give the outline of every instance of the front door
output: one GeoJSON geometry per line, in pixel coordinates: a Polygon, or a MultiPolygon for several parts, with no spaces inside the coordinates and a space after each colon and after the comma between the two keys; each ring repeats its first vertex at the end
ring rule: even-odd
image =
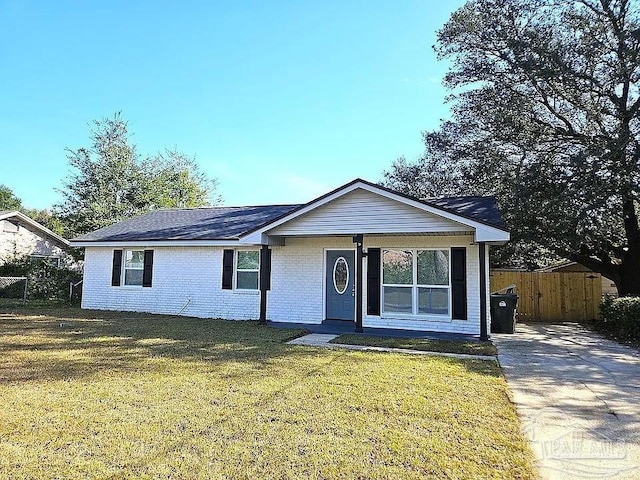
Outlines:
{"type": "Polygon", "coordinates": [[[355,290],[354,286],[355,278],[355,272],[354,268],[355,260],[355,252],[351,250],[331,250],[326,253],[327,258],[326,267],[326,319],[354,321],[355,313],[355,290]]]}

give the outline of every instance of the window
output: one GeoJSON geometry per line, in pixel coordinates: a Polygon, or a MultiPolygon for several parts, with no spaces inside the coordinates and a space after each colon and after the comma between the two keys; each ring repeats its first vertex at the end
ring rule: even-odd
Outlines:
{"type": "Polygon", "coordinates": [[[345,258],[341,256],[335,261],[333,269],[333,283],[335,291],[342,296],[346,292],[349,282],[349,267],[347,262],[345,258]]]}
{"type": "Polygon", "coordinates": [[[60,268],[60,258],[56,256],[36,255],[29,255],[29,262],[33,265],[37,265],[46,264],[56,268],[60,268]]]}
{"type": "Polygon", "coordinates": [[[4,220],[0,222],[2,225],[2,231],[6,233],[18,233],[19,229],[19,226],[7,220],[4,220]]]}
{"type": "Polygon", "coordinates": [[[400,313],[414,315],[449,315],[450,307],[450,256],[448,250],[438,249],[426,250],[384,250],[382,259],[383,297],[383,313],[400,313]]]}
{"type": "Polygon", "coordinates": [[[125,258],[123,270],[124,272],[124,280],[123,284],[129,286],[142,286],[143,282],[144,260],[144,250],[125,250],[125,258]]]}
{"type": "Polygon", "coordinates": [[[430,314],[447,315],[449,312],[449,252],[446,250],[422,250],[417,252],[417,274],[418,296],[418,314],[430,314]]]}
{"type": "Polygon", "coordinates": [[[255,250],[251,251],[237,251],[236,270],[236,289],[243,290],[258,290],[259,284],[260,252],[255,250]]]}

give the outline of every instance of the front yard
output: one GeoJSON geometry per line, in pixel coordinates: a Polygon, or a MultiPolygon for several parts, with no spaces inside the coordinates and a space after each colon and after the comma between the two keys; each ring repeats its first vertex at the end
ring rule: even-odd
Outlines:
{"type": "Polygon", "coordinates": [[[260,327],[254,322],[230,322],[173,317],[60,309],[47,311],[20,310],[0,316],[0,478],[348,478],[535,478],[532,455],[520,431],[514,408],[508,399],[506,385],[496,363],[380,353],[320,349],[286,345],[282,342],[301,332],[260,327]]]}

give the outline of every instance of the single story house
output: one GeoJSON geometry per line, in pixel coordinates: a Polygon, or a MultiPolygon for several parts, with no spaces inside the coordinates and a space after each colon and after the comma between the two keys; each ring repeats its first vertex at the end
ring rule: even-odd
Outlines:
{"type": "Polygon", "coordinates": [[[27,256],[36,261],[46,261],[57,266],[66,266],[71,264],[75,261],[67,252],[71,246],[67,240],[53,232],[43,225],[24,214],[18,211],[0,211],[0,265],[17,258],[27,256]]]}
{"type": "Polygon", "coordinates": [[[355,331],[362,331],[363,326],[474,334],[486,338],[490,330],[488,313],[489,247],[510,240],[493,197],[463,197],[420,200],[360,179],[356,179],[305,204],[156,210],[73,239],[71,245],[85,248],[82,308],[188,315],[198,317],[317,324],[329,319],[353,322],[355,331]]]}

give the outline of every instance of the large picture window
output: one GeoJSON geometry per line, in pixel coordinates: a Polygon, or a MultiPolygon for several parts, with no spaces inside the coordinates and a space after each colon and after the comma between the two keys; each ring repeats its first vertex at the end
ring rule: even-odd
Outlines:
{"type": "Polygon", "coordinates": [[[393,250],[383,250],[382,267],[382,278],[383,312],[414,315],[450,315],[450,258],[449,251],[443,249],[393,250]]]}
{"type": "Polygon", "coordinates": [[[259,284],[259,279],[260,257],[259,251],[237,251],[236,274],[236,289],[245,290],[258,290],[259,284]]]}

